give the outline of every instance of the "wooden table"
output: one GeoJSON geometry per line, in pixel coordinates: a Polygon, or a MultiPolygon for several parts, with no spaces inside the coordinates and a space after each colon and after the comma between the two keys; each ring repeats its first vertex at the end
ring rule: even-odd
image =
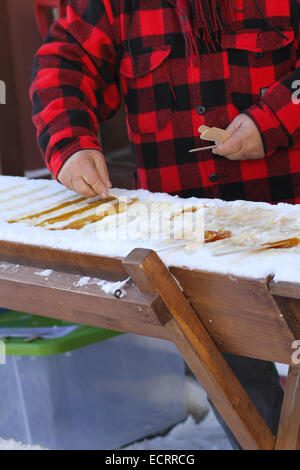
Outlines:
{"type": "Polygon", "coordinates": [[[175,267],[167,268],[153,250],[134,249],[124,260],[0,241],[0,303],[1,307],[67,320],[73,322],[170,340],[174,343],[241,445],[245,449],[300,449],[300,368],[292,362],[292,343],[300,337],[300,285],[288,283],[274,283],[271,277],[257,280],[175,267]],[[274,437],[223,357],[222,352],[290,364],[278,435],[274,437]],[[110,280],[126,279],[129,274],[134,284],[126,287],[126,296],[120,299],[106,294],[96,285],[75,286],[82,275],[110,280]],[[53,269],[52,274],[47,279],[38,275],[39,269],[53,269]]]}

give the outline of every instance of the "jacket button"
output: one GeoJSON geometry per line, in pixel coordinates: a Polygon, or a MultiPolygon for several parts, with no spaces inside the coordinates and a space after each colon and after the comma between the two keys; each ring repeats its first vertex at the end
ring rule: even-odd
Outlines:
{"type": "Polygon", "coordinates": [[[214,183],[218,181],[219,180],[219,176],[216,174],[214,173],[210,175],[209,178],[210,182],[214,183]]]}
{"type": "Polygon", "coordinates": [[[264,57],[264,53],[262,52],[257,52],[254,54],[256,58],[260,59],[264,57]]]}
{"type": "Polygon", "coordinates": [[[196,109],[196,110],[199,115],[203,115],[206,111],[206,108],[203,106],[198,106],[196,109]]]}

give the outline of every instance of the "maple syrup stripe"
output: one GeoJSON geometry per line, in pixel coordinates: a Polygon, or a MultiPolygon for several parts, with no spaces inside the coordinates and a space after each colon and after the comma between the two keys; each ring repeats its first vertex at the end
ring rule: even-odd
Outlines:
{"type": "Polygon", "coordinates": [[[70,199],[69,198],[63,202],[49,209],[36,213],[29,215],[13,220],[9,220],[8,223],[14,223],[30,221],[37,218],[37,219],[45,215],[51,214],[52,213],[70,206],[75,205],[87,199],[84,197],[76,197],[70,201],[70,199]]]}
{"type": "Polygon", "coordinates": [[[116,215],[120,213],[126,212],[129,207],[137,201],[137,198],[129,202],[130,203],[119,202],[114,206],[114,210],[113,214],[109,213],[112,206],[108,206],[106,211],[104,207],[102,215],[95,213],[83,218],[74,221],[64,226],[60,227],[54,227],[48,229],[54,231],[62,230],[66,230],[70,229],[79,230],[86,226],[86,225],[91,224],[98,222],[102,220],[109,215],[116,215]]]}
{"type": "Polygon", "coordinates": [[[45,227],[48,225],[52,225],[60,222],[64,222],[67,221],[73,217],[79,215],[83,214],[88,211],[92,211],[91,210],[102,206],[103,205],[107,204],[110,202],[116,201],[116,198],[111,197],[104,200],[99,200],[92,202],[87,205],[74,210],[69,212],[64,213],[58,216],[46,219],[41,222],[35,223],[34,226],[41,227],[45,227]]]}

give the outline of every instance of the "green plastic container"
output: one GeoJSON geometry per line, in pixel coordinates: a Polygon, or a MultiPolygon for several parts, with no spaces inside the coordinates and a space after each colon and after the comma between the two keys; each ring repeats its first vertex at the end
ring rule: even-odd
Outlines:
{"type": "MultiPolygon", "coordinates": [[[[93,327],[80,326],[63,337],[42,339],[26,343],[23,338],[10,338],[6,339],[7,351],[6,364],[0,366],[0,437],[5,438],[54,450],[84,450],[117,449],[153,434],[163,432],[186,417],[184,363],[182,358],[173,344],[163,340],[135,335],[126,334],[93,327]]],[[[0,327],[11,328],[47,328],[55,325],[59,327],[70,326],[70,323],[11,311],[0,312],[0,327]]]]}
{"type": "MultiPolygon", "coordinates": [[[[88,326],[79,325],[77,329],[63,337],[52,339],[37,339],[31,342],[24,341],[24,338],[8,338],[4,339],[6,346],[6,354],[12,356],[46,356],[59,354],[75,350],[122,334],[121,332],[88,326]]],[[[15,328],[24,328],[60,326],[70,326],[74,324],[65,321],[27,314],[21,312],[4,310],[6,311],[0,311],[0,327],[15,328]]]]}

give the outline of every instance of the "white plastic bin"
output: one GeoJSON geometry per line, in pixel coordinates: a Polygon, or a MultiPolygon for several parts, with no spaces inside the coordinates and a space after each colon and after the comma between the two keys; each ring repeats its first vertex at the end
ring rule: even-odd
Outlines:
{"type": "Polygon", "coordinates": [[[147,436],[163,431],[185,418],[186,410],[184,387],[184,361],[173,344],[166,341],[126,334],[69,353],[43,357],[7,357],[7,364],[0,367],[0,436],[7,439],[11,438],[29,444],[37,444],[50,449],[115,449],[147,436]]]}

